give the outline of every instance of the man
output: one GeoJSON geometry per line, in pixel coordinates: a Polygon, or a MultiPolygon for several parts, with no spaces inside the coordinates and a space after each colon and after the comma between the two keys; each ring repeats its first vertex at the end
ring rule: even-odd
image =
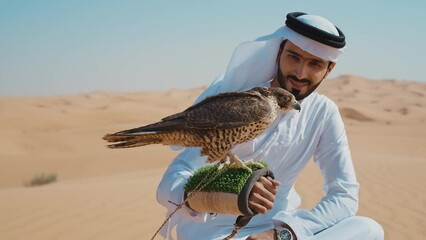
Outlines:
{"type": "MultiPolygon", "coordinates": [[[[359,186],[357,182],[343,123],[337,107],[331,100],[314,91],[333,69],[346,44],[344,34],[330,22],[322,17],[297,12],[288,14],[285,25],[272,34],[260,38],[255,41],[241,44],[236,50],[224,75],[220,76],[196,101],[202,100],[207,96],[224,92],[246,90],[256,86],[281,87],[293,93],[302,105],[301,112],[291,112],[280,115],[274,123],[261,135],[252,141],[235,146],[232,151],[244,160],[257,159],[267,162],[274,173],[276,180],[263,177],[256,182],[249,196],[249,207],[258,213],[233,239],[357,239],[384,239],[384,232],[380,225],[372,219],[355,216],[358,206],[358,198],[359,186]],[[324,176],[324,190],[326,194],[312,210],[297,209],[300,204],[300,198],[294,190],[294,181],[312,157],[324,176]]],[[[185,206],[172,220],[169,230],[176,225],[176,231],[179,239],[222,239],[231,233],[236,216],[224,214],[211,215],[196,212],[185,206]]],[[[171,202],[182,203],[184,193],[183,186],[190,175],[205,163],[205,158],[199,156],[199,148],[186,148],[172,163],[164,175],[157,192],[157,200],[171,211],[176,207],[171,202]]]]}

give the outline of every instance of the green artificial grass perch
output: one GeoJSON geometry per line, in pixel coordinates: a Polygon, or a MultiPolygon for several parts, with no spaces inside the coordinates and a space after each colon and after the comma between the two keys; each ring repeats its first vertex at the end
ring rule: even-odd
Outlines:
{"type": "MultiPolygon", "coordinates": [[[[239,194],[250,177],[251,175],[247,170],[239,168],[228,168],[220,172],[221,175],[216,178],[209,184],[200,191],[207,192],[222,192],[239,194]]],[[[212,169],[216,167],[215,165],[208,165],[210,166],[205,166],[197,170],[188,180],[184,187],[186,192],[190,192],[194,190],[198,185],[202,181],[204,181],[206,176],[212,169]]],[[[256,165],[248,162],[247,166],[254,171],[258,169],[256,165]]],[[[210,174],[209,179],[213,178],[218,174],[219,170],[216,169],[210,174]]],[[[259,161],[266,169],[268,167],[267,163],[259,161]]]]}

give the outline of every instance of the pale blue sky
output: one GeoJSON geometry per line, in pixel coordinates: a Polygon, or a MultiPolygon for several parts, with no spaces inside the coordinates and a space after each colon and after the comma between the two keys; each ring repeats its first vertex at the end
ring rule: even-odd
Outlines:
{"type": "Polygon", "coordinates": [[[12,0],[8,1],[0,0],[0,96],[43,95],[57,95],[96,91],[136,91],[143,90],[196,87],[208,84],[225,69],[233,50],[239,43],[270,33],[282,25],[288,12],[301,11],[326,17],[338,26],[347,36],[348,49],[341,58],[332,75],[351,74],[376,79],[393,79],[426,81],[423,67],[426,51],[426,29],[425,25],[426,1],[418,0],[399,1],[395,0],[322,1],[258,0],[198,0],[106,1],[72,0],[67,1],[51,0],[28,1],[12,0]]]}

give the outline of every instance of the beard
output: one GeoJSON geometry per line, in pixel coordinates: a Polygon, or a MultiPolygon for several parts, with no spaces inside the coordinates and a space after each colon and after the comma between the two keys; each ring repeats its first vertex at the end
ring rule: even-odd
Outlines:
{"type": "Polygon", "coordinates": [[[321,83],[323,79],[317,83],[313,85],[311,80],[306,78],[302,79],[298,79],[295,75],[290,74],[286,76],[284,76],[280,68],[281,67],[278,67],[277,74],[277,78],[278,82],[281,87],[282,88],[292,93],[295,97],[297,101],[303,100],[305,98],[311,94],[311,93],[317,89],[317,88],[321,83]],[[286,87],[286,83],[287,83],[291,80],[302,83],[306,83],[308,88],[306,92],[302,94],[299,89],[294,88],[286,87]]]}

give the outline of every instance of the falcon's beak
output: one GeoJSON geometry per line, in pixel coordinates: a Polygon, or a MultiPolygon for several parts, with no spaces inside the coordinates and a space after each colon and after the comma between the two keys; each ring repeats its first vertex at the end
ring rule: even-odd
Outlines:
{"type": "Polygon", "coordinates": [[[292,103],[292,106],[294,109],[299,111],[300,113],[301,107],[300,103],[296,100],[292,103]]]}

